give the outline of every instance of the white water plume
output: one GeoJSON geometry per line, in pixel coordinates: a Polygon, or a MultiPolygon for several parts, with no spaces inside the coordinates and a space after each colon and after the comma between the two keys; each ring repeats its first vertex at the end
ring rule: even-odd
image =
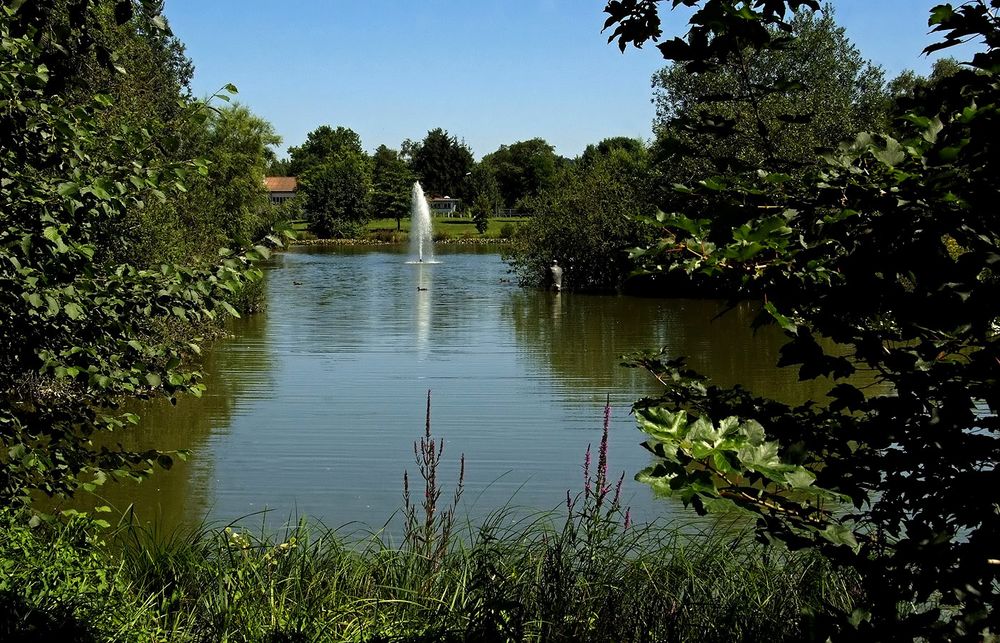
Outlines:
{"type": "Polygon", "coordinates": [[[429,263],[434,262],[431,218],[429,206],[420,183],[416,181],[412,188],[410,238],[411,254],[419,263],[429,263]]]}

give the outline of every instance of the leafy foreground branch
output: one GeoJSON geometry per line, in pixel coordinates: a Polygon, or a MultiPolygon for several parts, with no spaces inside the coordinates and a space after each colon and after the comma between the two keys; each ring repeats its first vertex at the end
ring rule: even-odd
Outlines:
{"type": "MultiPolygon", "coordinates": [[[[1000,188],[1000,0],[972,0],[933,8],[928,24],[943,39],[925,50],[926,54],[971,40],[980,50],[951,76],[918,93],[896,112],[893,135],[863,133],[818,157],[798,187],[785,167],[769,162],[755,174],[721,176],[676,189],[689,206],[649,221],[658,230],[659,242],[632,252],[643,271],[667,272],[761,303],[762,322],[780,324],[788,337],[777,366],[796,366],[801,380],[832,379],[828,399],[792,407],[736,389],[713,387],[675,356],[658,353],[639,355],[630,364],[649,370],[665,387],[663,398],[639,402],[636,415],[658,462],[639,477],[703,512],[738,509],[756,517],[760,539],[816,551],[858,572],[870,601],[842,622],[829,624],[829,633],[878,640],[982,640],[1000,633],[1000,417],[1000,308],[1000,220],[997,216],[1000,188]]],[[[660,44],[661,52],[693,74],[742,58],[746,52],[785,47],[790,30],[784,19],[799,7],[820,8],[813,0],[696,0],[687,37],[660,44]]],[[[656,2],[611,2],[606,9],[621,47],[659,37],[656,2]]],[[[778,89],[765,83],[755,89],[761,98],[778,89]]],[[[775,133],[761,120],[760,137],[775,133]]]]}
{"type": "MultiPolygon", "coordinates": [[[[196,365],[203,330],[215,327],[249,297],[262,274],[258,266],[291,231],[279,229],[251,248],[241,241],[266,229],[268,216],[250,216],[252,189],[244,200],[235,199],[221,212],[184,211],[183,195],[225,169],[225,163],[192,158],[181,136],[157,136],[158,130],[206,130],[219,138],[221,116],[205,103],[178,99],[169,127],[138,110],[129,113],[143,124],[137,125],[121,114],[129,106],[70,72],[92,57],[106,62],[95,68],[115,79],[122,75],[101,43],[127,37],[146,44],[170,38],[152,3],[115,2],[84,0],[72,3],[5,3],[0,12],[0,232],[0,502],[27,505],[37,496],[70,496],[110,478],[146,476],[155,466],[170,467],[172,454],[157,451],[131,452],[108,439],[98,448],[93,436],[123,431],[139,420],[119,407],[124,399],[200,395],[204,388],[196,365]],[[153,225],[163,217],[180,220],[184,236],[217,238],[223,225],[208,231],[188,228],[191,221],[228,219],[237,251],[222,250],[208,258],[182,251],[198,245],[153,225]],[[167,245],[181,248],[164,256],[150,255],[150,248],[167,245]],[[66,90],[75,83],[83,85],[78,93],[66,90]]],[[[242,181],[263,193],[260,179],[247,169],[232,174],[224,184],[242,181]]]]}

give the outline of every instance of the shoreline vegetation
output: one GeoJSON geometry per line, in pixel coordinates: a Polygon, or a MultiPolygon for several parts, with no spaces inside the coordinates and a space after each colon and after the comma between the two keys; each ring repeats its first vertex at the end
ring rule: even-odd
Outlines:
{"type": "Polygon", "coordinates": [[[831,612],[848,613],[859,599],[856,580],[816,555],[760,545],[747,533],[685,536],[671,527],[622,528],[621,515],[574,513],[562,520],[550,515],[511,523],[501,511],[477,529],[460,530],[443,553],[431,556],[411,542],[387,545],[377,534],[354,536],[302,520],[274,536],[247,528],[198,526],[166,533],[125,521],[116,527],[96,530],[85,516],[33,530],[16,513],[0,511],[0,554],[4,563],[0,600],[6,616],[0,624],[2,640],[45,640],[54,634],[64,641],[376,641],[439,642],[462,641],[789,641],[805,639],[831,612]]]}
{"type": "MultiPolygon", "coordinates": [[[[304,239],[300,238],[290,242],[289,246],[401,246],[408,243],[407,239],[397,240],[386,240],[370,237],[362,237],[358,238],[320,238],[304,239]]],[[[479,238],[473,237],[467,238],[460,237],[456,238],[434,240],[434,245],[505,245],[510,243],[511,239],[501,238],[479,238]]]]}
{"type": "MultiPolygon", "coordinates": [[[[356,233],[342,237],[321,236],[314,233],[306,220],[296,220],[292,224],[297,233],[297,238],[288,243],[293,246],[401,246],[409,243],[410,219],[400,220],[398,231],[396,227],[396,220],[392,218],[375,218],[362,227],[356,228],[356,233]]],[[[435,245],[506,245],[511,243],[518,227],[529,220],[528,216],[490,218],[482,232],[476,229],[474,221],[469,217],[436,217],[432,219],[433,231],[432,235],[435,245]]]]}
{"type": "Polygon", "coordinates": [[[75,511],[33,529],[26,527],[23,510],[0,509],[0,605],[8,616],[0,624],[0,639],[33,640],[30,635],[59,635],[63,641],[393,641],[418,643],[471,641],[788,641],[805,639],[823,618],[850,612],[861,598],[853,571],[835,569],[829,561],[811,552],[796,552],[759,543],[737,515],[694,532],[682,524],[635,525],[619,500],[622,480],[608,475],[608,406],[594,468],[589,446],[583,461],[583,490],[574,497],[567,491],[565,510],[524,515],[511,508],[499,509],[478,524],[454,522],[463,487],[464,459],[450,504],[441,503],[440,456],[431,428],[429,391],[424,435],[414,444],[416,487],[411,504],[410,477],[404,474],[403,507],[392,516],[403,520],[402,538],[397,544],[383,531],[348,525],[337,530],[303,518],[279,530],[269,529],[263,512],[258,530],[246,527],[251,515],[223,527],[204,524],[166,531],[140,521],[130,508],[115,525],[75,511]]]}
{"type": "MultiPolygon", "coordinates": [[[[995,482],[1000,466],[998,300],[1000,287],[997,163],[1000,126],[1000,0],[974,0],[932,8],[927,23],[939,37],[925,55],[972,41],[981,45],[969,62],[939,60],[928,79],[906,72],[890,82],[856,50],[819,0],[692,0],[688,34],[656,45],[668,65],[654,78],[654,142],[613,136],[568,159],[541,138],[505,145],[477,163],[469,146],[441,128],[370,155],[351,128],[320,126],[283,161],[274,154],[279,141],[271,125],[231,99],[238,91],[228,84],[205,102],[192,97],[193,66],[155,3],[134,0],[12,1],[0,11],[0,221],[0,362],[0,641],[462,641],[996,640],[1000,625],[1000,513],[995,482]],[[172,532],[72,512],[49,516],[32,503],[39,496],[69,498],[115,479],[144,479],[187,453],[95,447],[94,436],[121,432],[140,422],[120,401],[203,395],[202,347],[225,319],[260,309],[264,261],[296,234],[285,222],[309,214],[308,228],[322,237],[300,245],[392,245],[405,243],[409,189],[418,178],[428,193],[461,199],[471,218],[435,221],[437,243],[501,244],[519,285],[542,286],[553,259],[567,271],[573,291],[615,292],[627,282],[658,293],[667,285],[759,300],[759,324],[777,324],[786,334],[779,365],[798,368],[800,380],[836,380],[825,402],[794,406],[709,382],[666,349],[632,355],[627,363],[663,383],[662,397],[637,401],[634,411],[654,463],[636,477],[702,514],[737,511],[756,519],[754,533],[725,531],[686,536],[673,526],[634,527],[615,499],[604,457],[564,516],[509,523],[506,512],[464,533],[454,531],[455,504],[440,508],[429,422],[417,466],[425,486],[415,507],[404,489],[406,529],[398,546],[298,522],[280,535],[198,525],[172,532]],[[265,176],[298,176],[302,195],[275,207],[265,189],[265,176]],[[876,374],[885,395],[851,380],[862,369],[876,374]],[[522,222],[488,217],[495,212],[531,212],[522,222]]],[[[604,27],[621,51],[659,40],[667,3],[612,1],[604,27]]]]}

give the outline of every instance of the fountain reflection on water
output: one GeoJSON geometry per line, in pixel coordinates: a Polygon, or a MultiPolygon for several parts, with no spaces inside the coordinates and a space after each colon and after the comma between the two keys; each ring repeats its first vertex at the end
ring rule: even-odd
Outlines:
{"type": "Polygon", "coordinates": [[[416,181],[413,186],[411,197],[411,213],[410,242],[411,256],[417,260],[406,263],[439,263],[434,260],[431,217],[429,206],[420,183],[416,181]]]}
{"type": "Polygon", "coordinates": [[[416,340],[417,353],[419,361],[424,361],[429,355],[429,341],[431,325],[431,272],[434,268],[419,262],[416,267],[417,273],[417,283],[415,320],[416,340]]]}

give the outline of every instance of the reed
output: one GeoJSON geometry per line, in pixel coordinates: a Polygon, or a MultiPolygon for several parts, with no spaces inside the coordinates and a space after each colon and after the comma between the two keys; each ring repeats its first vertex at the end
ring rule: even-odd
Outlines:
{"type": "Polygon", "coordinates": [[[393,546],[380,531],[350,533],[305,520],[292,521],[277,534],[260,515],[260,528],[248,529],[253,517],[225,526],[200,526],[169,531],[141,523],[128,511],[117,526],[104,528],[82,515],[34,529],[27,527],[24,514],[0,509],[0,601],[4,602],[0,640],[43,640],[54,631],[64,640],[277,641],[733,641],[774,641],[811,639],[814,626],[832,613],[849,613],[860,599],[854,577],[814,555],[760,545],[747,530],[724,525],[697,533],[681,524],[634,525],[619,500],[620,479],[609,476],[607,454],[608,406],[594,471],[586,454],[583,489],[558,512],[526,516],[505,507],[479,523],[459,525],[454,515],[463,480],[458,479],[452,504],[439,506],[443,483],[436,474],[443,451],[431,433],[429,397],[424,436],[414,446],[423,500],[411,503],[407,478],[403,541],[393,546]]]}

